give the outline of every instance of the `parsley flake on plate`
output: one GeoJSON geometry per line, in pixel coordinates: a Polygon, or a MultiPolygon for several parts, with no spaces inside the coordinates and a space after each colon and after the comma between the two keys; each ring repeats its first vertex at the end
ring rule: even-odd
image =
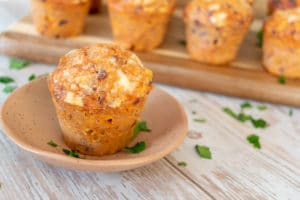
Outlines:
{"type": "Polygon", "coordinates": [[[139,121],[141,122],[137,122],[134,128],[134,133],[132,139],[136,138],[140,132],[149,132],[152,130],[148,128],[147,123],[146,121],[139,121]]]}
{"type": "Polygon", "coordinates": [[[224,110],[223,111],[232,117],[236,119],[238,119],[238,115],[231,110],[230,108],[226,107],[222,109],[224,110]]]}
{"type": "Polygon", "coordinates": [[[22,69],[30,64],[30,62],[26,60],[20,59],[11,58],[9,62],[9,65],[10,69],[14,69],[18,70],[22,69]]]}
{"type": "Polygon", "coordinates": [[[55,142],[54,143],[51,139],[47,144],[53,147],[57,147],[58,146],[55,142]]]}
{"type": "Polygon", "coordinates": [[[187,165],[187,163],[183,161],[182,162],[178,162],[178,164],[177,165],[182,167],[186,167],[187,165]]]}
{"type": "Polygon", "coordinates": [[[78,158],[80,158],[78,152],[75,150],[62,149],[63,152],[67,155],[71,157],[78,158]]]}
{"type": "Polygon", "coordinates": [[[206,121],[206,119],[200,118],[196,118],[192,121],[200,123],[205,123],[206,121]]]}
{"type": "Polygon", "coordinates": [[[249,143],[253,145],[253,147],[260,149],[261,149],[261,145],[259,141],[259,136],[255,134],[250,134],[252,135],[247,136],[247,139],[249,143]]]}
{"type": "Polygon", "coordinates": [[[266,121],[263,119],[255,119],[251,118],[252,125],[256,128],[265,128],[267,125],[266,121]]]}
{"type": "Polygon", "coordinates": [[[139,153],[145,150],[146,146],[146,143],[143,141],[136,143],[134,146],[130,147],[125,147],[124,150],[128,152],[129,153],[130,153],[134,154],[139,153]]]}
{"type": "Polygon", "coordinates": [[[252,106],[249,102],[245,102],[240,105],[241,109],[250,108],[252,108],[252,106]]]}
{"type": "Polygon", "coordinates": [[[256,35],[257,41],[258,46],[261,47],[262,47],[263,43],[263,30],[262,29],[258,31],[256,35]]]}
{"type": "Polygon", "coordinates": [[[285,76],[282,76],[278,77],[278,82],[281,84],[285,84],[286,83],[286,79],[285,76]]]}
{"type": "Polygon", "coordinates": [[[258,107],[257,105],[257,109],[261,111],[263,111],[267,109],[267,106],[263,105],[259,105],[258,107]]]}
{"type": "Polygon", "coordinates": [[[192,111],[192,114],[195,115],[198,113],[196,111],[192,111]]]}
{"type": "Polygon", "coordinates": [[[211,159],[212,158],[211,153],[209,147],[205,146],[197,145],[195,147],[196,151],[200,157],[207,159],[211,159]]]}
{"type": "Polygon", "coordinates": [[[15,86],[8,85],[3,88],[3,92],[7,94],[12,92],[13,91],[18,87],[15,86]]]}
{"type": "Polygon", "coordinates": [[[0,76],[0,83],[1,83],[5,84],[14,82],[14,79],[8,76],[0,76]]]}
{"type": "Polygon", "coordinates": [[[28,78],[28,81],[32,81],[32,80],[36,79],[36,75],[35,74],[31,74],[28,78]]]}
{"type": "Polygon", "coordinates": [[[289,111],[289,115],[290,117],[293,116],[293,110],[291,108],[289,111]]]}

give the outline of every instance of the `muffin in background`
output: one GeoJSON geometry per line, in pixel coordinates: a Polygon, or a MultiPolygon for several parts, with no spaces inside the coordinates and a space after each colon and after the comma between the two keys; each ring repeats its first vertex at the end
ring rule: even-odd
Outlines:
{"type": "Polygon", "coordinates": [[[101,10],[101,5],[102,1],[100,0],[90,0],[91,2],[89,13],[94,14],[99,13],[101,10]]]}
{"type": "Polygon", "coordinates": [[[168,26],[171,17],[174,9],[176,5],[176,0],[108,0],[108,5],[112,29],[115,42],[127,49],[138,51],[148,51],[153,49],[159,46],[163,42],[168,26]]]}
{"type": "Polygon", "coordinates": [[[48,82],[49,89],[55,106],[57,115],[62,131],[65,142],[70,148],[78,151],[83,154],[98,156],[112,154],[120,150],[128,144],[133,136],[133,130],[143,108],[147,97],[152,88],[152,72],[143,66],[143,65],[136,55],[113,44],[99,44],[71,51],[61,58],[58,66],[49,77],[48,82]]]}
{"type": "Polygon", "coordinates": [[[186,33],[187,49],[192,58],[203,63],[214,64],[225,64],[234,60],[241,44],[248,30],[253,18],[253,11],[249,2],[245,0],[213,0],[209,1],[205,0],[192,0],[186,7],[184,11],[185,33],[186,33]]]}
{"type": "Polygon", "coordinates": [[[283,10],[276,10],[271,16],[267,18],[264,25],[263,38],[263,64],[267,70],[271,73],[275,75],[282,75],[288,78],[300,78],[300,8],[293,8],[295,9],[283,10]]]}
{"type": "Polygon", "coordinates": [[[40,0],[31,0],[31,13],[35,27],[40,34],[50,37],[59,38],[64,38],[79,35],[83,30],[85,22],[86,17],[88,13],[90,6],[90,0],[48,0],[44,1],[40,0]]]}

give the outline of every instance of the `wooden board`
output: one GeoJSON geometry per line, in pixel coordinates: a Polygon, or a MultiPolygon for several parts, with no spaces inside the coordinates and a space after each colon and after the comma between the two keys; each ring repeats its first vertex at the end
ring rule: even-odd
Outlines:
{"type": "MultiPolygon", "coordinates": [[[[181,8],[175,11],[165,42],[160,48],[148,53],[137,53],[146,65],[154,71],[155,81],[167,84],[194,89],[235,96],[291,105],[296,106],[300,106],[300,80],[288,80],[286,85],[279,85],[276,77],[269,74],[264,70],[261,64],[261,49],[257,47],[256,34],[257,29],[261,26],[261,19],[263,16],[263,8],[261,2],[255,6],[258,18],[254,22],[253,26],[242,45],[237,59],[228,66],[212,66],[204,64],[191,60],[188,55],[184,46],[178,42],[184,38],[184,26],[182,21],[181,8]]],[[[86,30],[81,36],[68,39],[51,39],[40,36],[35,30],[30,17],[26,17],[15,24],[8,30],[0,35],[0,52],[7,55],[55,64],[57,64],[59,57],[74,48],[85,46],[89,44],[101,42],[111,42],[112,38],[108,15],[106,11],[99,16],[89,16],[87,20],[86,30]]]]}

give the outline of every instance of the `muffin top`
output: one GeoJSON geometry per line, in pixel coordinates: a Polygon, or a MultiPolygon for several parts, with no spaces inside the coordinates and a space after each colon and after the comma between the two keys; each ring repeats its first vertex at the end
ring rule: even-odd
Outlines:
{"type": "Polygon", "coordinates": [[[213,0],[215,1],[207,0],[192,0],[187,6],[184,11],[185,22],[194,21],[198,24],[208,25],[212,26],[221,27],[225,27],[229,25],[232,26],[238,26],[249,25],[252,20],[253,15],[253,11],[251,6],[247,0],[213,0]]]}
{"type": "Polygon", "coordinates": [[[48,82],[50,90],[55,100],[74,105],[86,108],[98,109],[107,107],[114,108],[127,104],[133,104],[139,101],[139,98],[143,98],[149,93],[152,88],[152,73],[149,69],[145,68],[137,56],[131,52],[112,44],[97,44],[86,48],[76,49],[71,51],[61,58],[58,67],[50,74],[48,82]]]}
{"type": "Polygon", "coordinates": [[[40,1],[45,2],[43,3],[49,2],[56,3],[61,4],[59,3],[64,4],[78,4],[87,3],[88,1],[88,4],[90,0],[43,0],[45,1],[39,0],[40,1]]]}
{"type": "Polygon", "coordinates": [[[296,41],[299,46],[300,40],[300,8],[293,8],[295,9],[283,10],[276,10],[266,21],[264,27],[264,34],[265,36],[269,36],[273,38],[279,38],[288,41],[290,40],[291,42],[297,44],[295,43],[296,41]]]}
{"type": "Polygon", "coordinates": [[[109,4],[109,6],[113,6],[116,8],[128,11],[132,11],[136,13],[145,12],[169,12],[173,10],[175,8],[176,0],[108,0],[109,4]]]}

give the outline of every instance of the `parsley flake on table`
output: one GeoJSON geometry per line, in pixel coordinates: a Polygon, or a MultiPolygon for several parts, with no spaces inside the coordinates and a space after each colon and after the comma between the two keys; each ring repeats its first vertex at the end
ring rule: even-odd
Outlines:
{"type": "Polygon", "coordinates": [[[183,46],[186,46],[186,40],[182,39],[177,42],[183,46]]]}
{"type": "Polygon", "coordinates": [[[232,117],[236,119],[238,119],[238,115],[231,110],[230,108],[226,107],[227,108],[223,108],[223,111],[232,117]]]}
{"type": "Polygon", "coordinates": [[[9,62],[9,65],[10,69],[14,69],[18,70],[22,69],[30,64],[30,62],[26,60],[11,58],[9,62]]]}
{"type": "Polygon", "coordinates": [[[262,29],[258,31],[256,35],[257,41],[258,46],[261,47],[262,47],[263,43],[263,30],[262,29]]]}
{"type": "Polygon", "coordinates": [[[47,144],[53,147],[57,147],[58,146],[55,142],[54,143],[51,139],[47,144]]]}
{"type": "Polygon", "coordinates": [[[251,121],[254,127],[257,128],[265,128],[267,125],[266,121],[263,119],[255,119],[251,118],[251,121]]]}
{"type": "Polygon", "coordinates": [[[285,84],[286,83],[286,79],[285,76],[282,76],[278,77],[278,82],[281,84],[285,84]]]}
{"type": "Polygon", "coordinates": [[[132,139],[136,138],[140,132],[149,132],[152,130],[148,128],[147,123],[146,121],[139,121],[141,122],[137,122],[134,128],[134,133],[132,139]]]}
{"type": "Polygon", "coordinates": [[[182,161],[183,162],[178,162],[178,164],[177,165],[182,167],[186,167],[187,165],[187,163],[182,161]]]}
{"type": "Polygon", "coordinates": [[[14,82],[14,79],[8,76],[0,76],[0,83],[1,83],[5,84],[14,82]]]}
{"type": "Polygon", "coordinates": [[[196,111],[192,111],[192,114],[195,115],[198,113],[196,111]]]}
{"type": "Polygon", "coordinates": [[[241,109],[250,108],[252,108],[252,106],[249,102],[245,102],[240,105],[241,109]]]}
{"type": "Polygon", "coordinates": [[[261,145],[259,141],[259,136],[255,134],[250,134],[252,135],[247,136],[247,139],[249,143],[253,145],[253,147],[260,149],[261,149],[261,145]]]}
{"type": "Polygon", "coordinates": [[[257,109],[261,111],[263,111],[267,109],[267,106],[263,105],[259,105],[258,107],[257,105],[257,109]]]}
{"type": "Polygon", "coordinates": [[[36,79],[36,75],[35,74],[31,74],[28,78],[28,81],[32,81],[32,80],[36,79]]]}
{"type": "Polygon", "coordinates": [[[78,158],[80,158],[78,152],[75,150],[62,149],[63,152],[67,155],[71,157],[78,158]]]}
{"type": "Polygon", "coordinates": [[[206,121],[206,119],[200,118],[197,118],[193,119],[194,122],[203,123],[207,122],[206,121]]]}
{"type": "Polygon", "coordinates": [[[207,159],[211,159],[212,158],[211,153],[209,147],[205,146],[197,145],[195,147],[196,151],[200,157],[207,159]]]}
{"type": "Polygon", "coordinates": [[[290,117],[293,116],[293,110],[291,108],[289,111],[289,115],[290,117]]]}
{"type": "Polygon", "coordinates": [[[134,154],[139,153],[145,150],[146,146],[146,143],[143,141],[136,143],[134,146],[130,147],[125,147],[124,150],[128,152],[129,153],[130,153],[134,154]]]}
{"type": "Polygon", "coordinates": [[[15,86],[8,85],[3,88],[3,92],[7,94],[12,92],[13,91],[18,87],[15,86]]]}

